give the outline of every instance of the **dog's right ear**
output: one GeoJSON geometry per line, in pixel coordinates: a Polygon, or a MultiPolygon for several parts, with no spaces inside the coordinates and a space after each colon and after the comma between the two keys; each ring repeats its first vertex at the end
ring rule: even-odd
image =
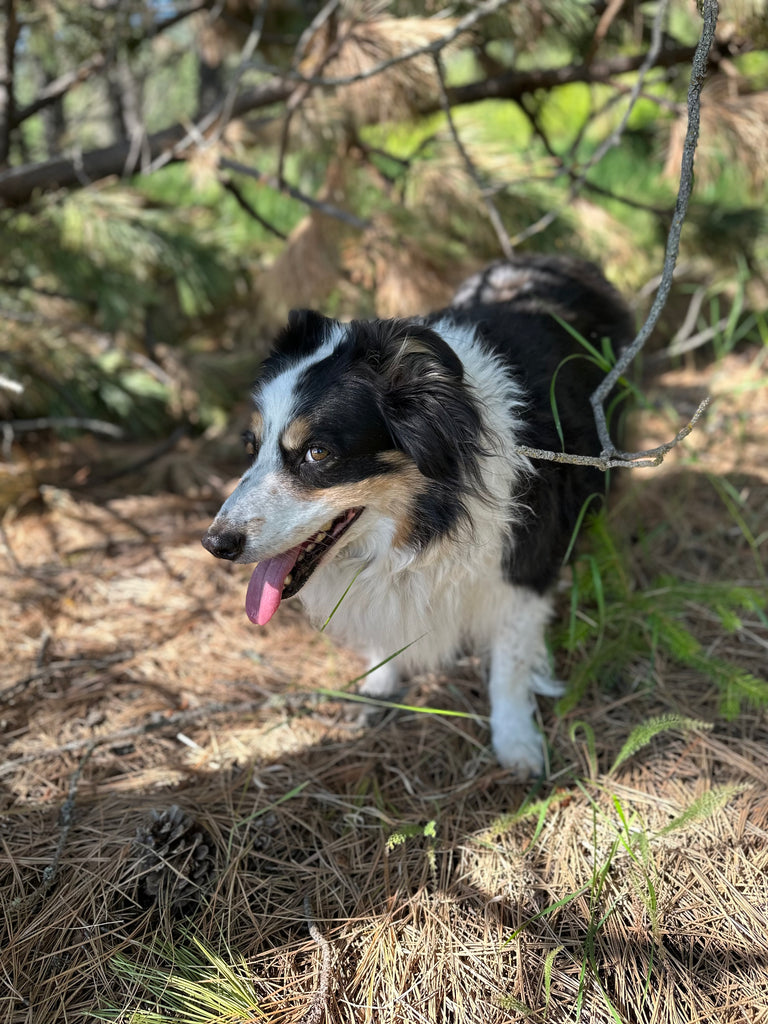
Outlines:
{"type": "Polygon", "coordinates": [[[278,354],[294,359],[309,355],[322,345],[338,322],[310,309],[294,309],[289,313],[288,322],[275,339],[274,349],[278,354]]]}

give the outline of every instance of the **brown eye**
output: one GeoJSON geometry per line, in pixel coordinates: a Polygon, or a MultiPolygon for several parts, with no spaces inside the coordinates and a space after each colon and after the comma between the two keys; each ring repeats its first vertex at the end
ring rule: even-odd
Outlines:
{"type": "Polygon", "coordinates": [[[306,452],[304,461],[312,463],[322,461],[329,457],[330,451],[326,448],[320,445],[312,445],[306,452]]]}
{"type": "Polygon", "coordinates": [[[253,432],[249,430],[245,430],[242,435],[242,438],[246,452],[250,459],[253,460],[258,453],[258,442],[253,432]]]}

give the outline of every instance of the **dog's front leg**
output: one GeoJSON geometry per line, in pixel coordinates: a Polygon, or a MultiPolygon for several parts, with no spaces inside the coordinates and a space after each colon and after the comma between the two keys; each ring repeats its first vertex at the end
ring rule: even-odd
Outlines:
{"type": "Polygon", "coordinates": [[[544,629],[550,615],[551,607],[548,599],[521,588],[509,587],[500,606],[496,621],[497,631],[491,642],[489,684],[492,744],[499,761],[520,779],[541,773],[544,767],[544,742],[532,719],[535,708],[533,692],[556,694],[563,688],[550,678],[544,641],[544,629]]]}
{"type": "Polygon", "coordinates": [[[360,694],[373,698],[388,698],[397,692],[400,684],[400,674],[393,659],[387,660],[387,655],[372,651],[367,656],[368,670],[359,689],[360,694]]]}

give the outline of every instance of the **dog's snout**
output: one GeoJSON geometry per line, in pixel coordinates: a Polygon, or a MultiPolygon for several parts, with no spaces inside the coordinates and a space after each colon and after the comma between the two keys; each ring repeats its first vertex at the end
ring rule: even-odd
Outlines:
{"type": "Polygon", "coordinates": [[[226,531],[220,532],[209,529],[201,539],[203,545],[212,555],[223,559],[234,560],[242,553],[245,546],[245,533],[234,531],[226,531]]]}

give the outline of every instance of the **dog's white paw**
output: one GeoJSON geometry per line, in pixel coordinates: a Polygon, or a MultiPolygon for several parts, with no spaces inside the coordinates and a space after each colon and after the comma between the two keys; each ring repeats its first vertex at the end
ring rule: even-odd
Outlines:
{"type": "Polygon", "coordinates": [[[500,764],[511,771],[517,779],[523,780],[542,773],[544,768],[544,743],[531,718],[524,714],[513,717],[509,716],[500,721],[492,717],[491,722],[493,747],[500,764]]]}

